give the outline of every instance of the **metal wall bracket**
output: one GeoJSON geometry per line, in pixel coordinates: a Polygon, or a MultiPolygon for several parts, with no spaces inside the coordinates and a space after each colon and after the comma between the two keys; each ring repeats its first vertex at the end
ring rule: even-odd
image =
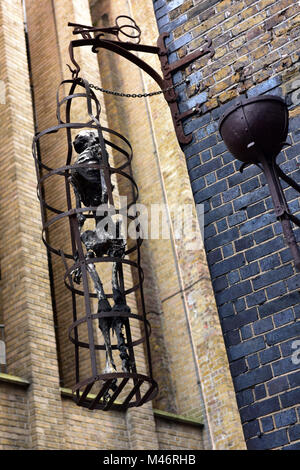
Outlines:
{"type": "MultiPolygon", "coordinates": [[[[165,44],[165,39],[170,35],[167,33],[162,33],[159,37],[157,43],[159,51],[158,55],[160,60],[162,73],[163,73],[164,80],[168,88],[173,86],[172,75],[185,68],[199,58],[207,53],[211,59],[215,52],[212,46],[212,39],[205,37],[206,45],[171,64],[168,61],[168,49],[165,44]]],[[[178,95],[174,89],[172,89],[163,95],[168,103],[170,108],[177,137],[180,144],[185,145],[191,142],[193,136],[189,135],[185,135],[182,122],[186,118],[200,111],[200,106],[198,105],[191,110],[181,113],[179,111],[177,99],[178,99],[178,95]]]]}
{"type": "Polygon", "coordinates": [[[74,57],[74,48],[87,45],[92,46],[92,52],[97,53],[100,47],[106,49],[118,54],[137,65],[152,77],[160,87],[169,106],[171,113],[177,138],[180,145],[185,145],[191,142],[193,136],[189,135],[185,135],[182,122],[186,118],[200,111],[200,107],[198,105],[192,109],[180,114],[178,103],[178,93],[176,93],[172,79],[172,75],[185,68],[193,62],[204,55],[209,54],[210,59],[214,55],[214,51],[211,39],[206,37],[204,46],[169,65],[168,58],[169,51],[165,44],[165,39],[170,35],[167,33],[163,33],[159,36],[156,47],[147,45],[139,44],[141,31],[132,18],[124,16],[116,18],[116,25],[109,28],[98,28],[72,23],[67,23],[74,28],[73,34],[82,36],[82,39],[76,40],[70,42],[69,51],[71,60],[75,68],[72,72],[75,79],[78,75],[80,68],[74,57]],[[130,51],[133,51],[156,54],[160,60],[162,76],[155,71],[151,66],[130,51]],[[138,42],[124,42],[119,39],[121,34],[135,39],[138,42]],[[118,26],[119,18],[126,18],[130,21],[130,25],[118,26]],[[116,36],[118,40],[109,39],[105,38],[107,34],[116,36]],[[127,28],[131,28],[135,33],[132,35],[126,34],[127,28]]]}
{"type": "Polygon", "coordinates": [[[212,46],[212,41],[209,37],[204,37],[207,44],[203,47],[187,55],[171,64],[169,64],[167,59],[168,51],[165,45],[165,39],[170,35],[167,33],[162,33],[159,37],[157,44],[160,50],[159,57],[160,58],[162,71],[165,79],[171,78],[171,74],[176,72],[186,67],[193,62],[204,55],[208,53],[211,59],[215,52],[212,46]]]}

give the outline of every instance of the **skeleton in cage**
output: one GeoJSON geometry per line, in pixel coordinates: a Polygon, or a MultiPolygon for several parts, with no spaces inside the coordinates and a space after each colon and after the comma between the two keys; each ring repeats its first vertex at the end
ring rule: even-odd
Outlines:
{"type": "MultiPolygon", "coordinates": [[[[120,281],[122,262],[113,261],[112,276],[112,289],[114,305],[111,306],[104,291],[103,285],[95,265],[91,260],[105,255],[116,258],[122,259],[125,255],[126,241],[121,235],[121,222],[114,222],[110,216],[100,216],[94,211],[93,216],[96,226],[94,230],[82,230],[86,217],[82,214],[77,214],[82,242],[86,249],[87,268],[93,283],[98,299],[98,313],[112,313],[109,317],[99,318],[99,326],[103,335],[106,352],[106,365],[104,373],[117,371],[112,352],[111,339],[111,331],[116,334],[123,372],[129,372],[131,367],[130,359],[128,354],[123,331],[125,317],[120,316],[120,312],[130,313],[129,307],[127,306],[123,288],[120,281]]],[[[108,202],[107,187],[102,169],[91,167],[89,169],[88,165],[103,163],[97,130],[82,130],[76,135],[73,145],[75,150],[79,155],[75,163],[86,165],[81,168],[74,168],[71,172],[70,181],[73,187],[76,200],[76,207],[80,208],[82,204],[87,207],[97,207],[108,202]]],[[[73,273],[74,282],[81,283],[81,270],[79,266],[73,273]]],[[[116,387],[114,382],[112,389],[116,387]]]]}

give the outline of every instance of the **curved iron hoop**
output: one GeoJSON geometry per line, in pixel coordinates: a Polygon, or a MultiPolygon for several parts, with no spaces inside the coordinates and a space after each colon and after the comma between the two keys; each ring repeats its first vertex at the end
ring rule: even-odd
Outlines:
{"type": "MultiPolygon", "coordinates": [[[[88,343],[77,340],[71,335],[72,331],[80,325],[87,321],[87,317],[81,317],[74,322],[68,329],[68,336],[70,341],[74,344],[87,349],[90,347],[88,343]]],[[[115,317],[117,314],[111,312],[102,312],[100,313],[92,314],[89,319],[96,320],[100,318],[104,318],[115,317]]],[[[143,316],[125,312],[118,312],[118,316],[122,317],[131,318],[144,322],[143,316]]],[[[145,335],[140,338],[134,341],[130,344],[134,347],[141,344],[145,341],[145,335]]],[[[105,344],[101,345],[95,344],[95,350],[105,350],[105,344]]],[[[147,333],[150,337],[151,331],[151,327],[149,321],[147,320],[147,333]]],[[[112,344],[112,349],[115,350],[118,348],[117,344],[112,344]]],[[[126,347],[128,345],[125,343],[126,347]]]]}
{"type": "MultiPolygon", "coordinates": [[[[106,256],[108,257],[97,258],[93,258],[88,262],[93,263],[99,263],[106,262],[108,263],[117,262],[121,264],[125,264],[136,268],[140,276],[139,282],[135,284],[129,289],[124,289],[124,295],[126,296],[140,289],[143,283],[144,279],[144,274],[143,270],[140,265],[133,261],[126,259],[122,259],[106,256]]],[[[64,283],[67,288],[72,292],[78,295],[84,296],[85,292],[81,290],[74,287],[71,282],[71,275],[74,270],[79,267],[82,267],[82,262],[75,262],[72,266],[67,269],[64,278],[64,283]],[[66,280],[68,278],[70,282],[69,285],[66,280]]],[[[90,292],[88,294],[90,298],[97,298],[97,294],[90,292]]],[[[112,293],[106,293],[107,298],[111,298],[113,297],[112,293]]],[[[136,244],[134,248],[138,250],[140,245],[136,244]]],[[[66,254],[63,255],[67,258],[66,254]]]]}
{"type": "Polygon", "coordinates": [[[143,405],[147,401],[154,399],[158,392],[158,385],[153,379],[142,374],[132,373],[119,373],[115,373],[95,375],[77,384],[72,390],[74,400],[77,404],[90,409],[99,409],[103,410],[114,409],[124,410],[131,407],[135,407],[143,405]],[[121,385],[108,402],[102,399],[103,395],[111,383],[117,379],[122,379],[121,385]],[[115,403],[115,400],[128,382],[130,380],[134,381],[135,386],[121,403],[115,403]],[[94,384],[103,380],[104,380],[105,384],[95,397],[89,397],[88,394],[94,384]],[[146,383],[150,386],[143,396],[137,394],[141,386],[146,383]],[[132,402],[132,398],[136,394],[136,400],[132,402]],[[83,387],[86,387],[84,391],[80,392],[83,387]]]}
{"type": "Polygon", "coordinates": [[[138,43],[140,42],[141,30],[137,24],[134,19],[126,15],[119,15],[115,21],[115,26],[110,27],[106,27],[100,28],[74,23],[69,22],[68,25],[74,27],[73,34],[81,34],[84,39],[92,39],[91,33],[100,33],[96,36],[103,36],[106,34],[110,34],[116,36],[120,42],[119,34],[121,33],[130,38],[134,39],[138,39],[138,43]],[[119,25],[118,22],[119,18],[125,18],[130,20],[134,24],[129,24],[119,25]],[[129,34],[121,31],[126,28],[133,29],[137,31],[136,35],[129,34]]]}
{"type": "MultiPolygon", "coordinates": [[[[81,129],[86,128],[97,129],[97,125],[93,125],[89,122],[90,123],[62,123],[51,127],[41,132],[36,134],[33,141],[33,154],[34,158],[39,166],[49,171],[55,171],[55,169],[49,167],[43,163],[39,159],[38,161],[37,153],[35,148],[36,144],[40,138],[46,135],[58,132],[61,129],[81,129]]],[[[123,169],[128,166],[132,159],[133,154],[132,147],[129,141],[123,136],[117,132],[109,128],[100,126],[101,132],[106,132],[115,136],[121,139],[130,149],[130,154],[116,144],[104,139],[105,144],[122,153],[126,156],[128,155],[128,162],[116,168],[111,167],[109,168],[116,169],[123,169]]]]}

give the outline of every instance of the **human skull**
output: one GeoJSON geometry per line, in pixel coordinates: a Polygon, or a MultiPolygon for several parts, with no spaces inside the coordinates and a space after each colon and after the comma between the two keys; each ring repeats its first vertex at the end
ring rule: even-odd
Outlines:
{"type": "Polygon", "coordinates": [[[99,144],[99,139],[97,131],[93,130],[81,130],[75,137],[73,144],[75,151],[79,154],[80,154],[87,149],[94,146],[95,145],[99,144]]]}

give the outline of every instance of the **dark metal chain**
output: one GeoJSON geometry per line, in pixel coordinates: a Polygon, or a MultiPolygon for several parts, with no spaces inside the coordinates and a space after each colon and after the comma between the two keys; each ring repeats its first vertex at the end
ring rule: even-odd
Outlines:
{"type": "Polygon", "coordinates": [[[132,98],[137,98],[150,97],[152,96],[161,94],[171,90],[183,84],[184,83],[188,83],[190,79],[186,78],[179,82],[165,89],[153,92],[145,93],[141,94],[141,93],[137,94],[133,93],[133,94],[114,91],[105,89],[97,86],[93,84],[89,84],[89,87],[102,92],[105,93],[123,97],[132,98]]]}

